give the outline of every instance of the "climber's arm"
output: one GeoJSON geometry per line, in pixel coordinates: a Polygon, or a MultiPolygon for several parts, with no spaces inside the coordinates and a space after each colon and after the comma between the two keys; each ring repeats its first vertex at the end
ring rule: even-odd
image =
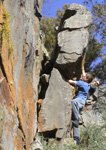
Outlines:
{"type": "Polygon", "coordinates": [[[82,76],[85,76],[86,74],[84,67],[84,65],[86,54],[85,54],[82,61],[82,67],[81,68],[82,72],[82,76]]]}
{"type": "Polygon", "coordinates": [[[68,80],[68,83],[75,86],[76,85],[76,81],[70,80],[68,80]]]}

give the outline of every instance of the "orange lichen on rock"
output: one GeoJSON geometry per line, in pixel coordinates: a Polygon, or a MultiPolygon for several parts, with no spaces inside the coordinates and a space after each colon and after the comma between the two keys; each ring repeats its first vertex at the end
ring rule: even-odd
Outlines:
{"type": "Polygon", "coordinates": [[[31,139],[33,139],[35,131],[34,132],[35,128],[34,126],[35,118],[37,120],[36,116],[36,112],[35,108],[37,108],[35,106],[36,104],[34,100],[33,85],[32,76],[31,76],[28,81],[27,85],[25,87],[25,96],[28,107],[28,112],[25,118],[24,118],[27,123],[27,131],[26,129],[27,133],[25,133],[29,136],[26,136],[27,145],[30,145],[31,139]]]}
{"type": "Polygon", "coordinates": [[[25,79],[24,73],[25,75],[24,65],[26,52],[27,46],[24,42],[23,50],[22,59],[22,63],[19,82],[18,100],[18,114],[20,122],[21,127],[23,131],[24,137],[25,135],[26,145],[27,149],[29,149],[30,145],[35,133],[34,129],[36,128],[34,126],[36,117],[35,116],[36,114],[34,97],[33,86],[33,78],[32,73],[29,77],[27,81],[23,80],[25,79]]]}
{"type": "Polygon", "coordinates": [[[3,7],[1,2],[0,7],[0,24],[3,23],[3,7]]]}
{"type": "Polygon", "coordinates": [[[14,82],[13,78],[13,74],[14,58],[13,53],[11,53],[11,55],[9,49],[11,48],[9,47],[14,48],[9,45],[11,45],[11,40],[9,39],[11,39],[9,24],[9,15],[5,8],[3,6],[1,2],[0,9],[0,24],[1,22],[0,28],[2,40],[1,50],[1,54],[2,68],[3,69],[5,74],[4,75],[8,83],[10,91],[11,99],[13,100],[13,104],[16,109],[16,95],[14,82]]]}
{"type": "Polygon", "coordinates": [[[18,150],[16,149],[20,150],[24,150],[24,147],[26,142],[24,141],[25,139],[21,130],[19,129],[17,129],[17,135],[14,140],[14,149],[18,150]]]}
{"type": "Polygon", "coordinates": [[[44,114],[43,111],[42,107],[43,103],[42,101],[40,104],[40,109],[38,117],[38,132],[46,132],[46,129],[45,131],[44,127],[46,120],[44,115],[42,114],[44,114]]]}

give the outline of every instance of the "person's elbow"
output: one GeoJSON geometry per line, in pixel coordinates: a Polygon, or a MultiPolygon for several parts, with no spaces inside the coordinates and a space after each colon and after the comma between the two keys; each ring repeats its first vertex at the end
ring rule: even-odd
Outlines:
{"type": "Polygon", "coordinates": [[[70,80],[68,80],[68,83],[75,86],[76,85],[76,81],[70,80]]]}

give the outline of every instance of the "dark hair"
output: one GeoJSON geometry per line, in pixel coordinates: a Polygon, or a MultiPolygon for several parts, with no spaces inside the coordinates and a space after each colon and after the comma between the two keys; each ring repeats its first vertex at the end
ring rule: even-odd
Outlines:
{"type": "Polygon", "coordinates": [[[93,75],[89,73],[89,74],[86,75],[87,80],[88,78],[88,83],[91,83],[94,78],[94,76],[93,75]]]}
{"type": "Polygon", "coordinates": [[[98,80],[96,80],[95,82],[94,80],[94,84],[96,82],[96,86],[99,86],[100,85],[100,81],[98,80]]]}

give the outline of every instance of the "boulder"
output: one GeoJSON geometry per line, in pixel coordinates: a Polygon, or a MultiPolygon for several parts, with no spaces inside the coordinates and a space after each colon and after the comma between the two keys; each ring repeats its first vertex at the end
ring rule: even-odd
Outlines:
{"type": "Polygon", "coordinates": [[[82,56],[83,53],[85,48],[87,47],[89,34],[87,30],[86,29],[82,29],[80,30],[75,30],[71,31],[71,32],[67,30],[63,31],[58,34],[58,45],[60,48],[59,54],[56,61],[57,64],[62,64],[60,65],[76,62],[80,56],[82,56]]]}
{"type": "Polygon", "coordinates": [[[68,9],[67,9],[65,13],[62,22],[64,19],[64,24],[62,25],[62,29],[68,29],[72,30],[76,29],[85,28],[89,26],[92,22],[92,17],[91,12],[87,10],[84,6],[74,3],[70,5],[68,9]]]}
{"type": "MultiPolygon", "coordinates": [[[[73,97],[75,94],[75,90],[72,86],[68,84],[67,80],[70,79],[79,80],[79,79],[81,75],[81,67],[86,47],[87,47],[89,35],[87,26],[88,27],[90,25],[92,18],[90,13],[85,7],[78,4],[71,4],[68,10],[66,10],[66,11],[62,19],[59,29],[57,37],[57,41],[56,48],[55,50],[53,60],[54,58],[54,65],[52,70],[48,81],[48,85],[43,96],[40,95],[39,105],[38,122],[38,132],[43,134],[46,137],[52,137],[61,139],[62,138],[66,137],[70,137],[71,121],[72,110],[71,105],[71,101],[73,97]],[[73,23],[73,20],[76,20],[76,22],[73,23]],[[68,15],[67,17],[67,12],[68,11],[68,15]]],[[[42,91],[41,89],[41,93],[43,93],[42,91]]]]}
{"type": "Polygon", "coordinates": [[[65,133],[66,132],[68,127],[70,123],[71,113],[71,106],[72,90],[70,85],[63,79],[61,75],[57,69],[53,68],[49,82],[49,85],[46,92],[46,96],[41,105],[41,108],[39,112],[38,121],[38,128],[39,132],[46,132],[52,130],[52,131],[56,129],[57,130],[55,136],[58,138],[62,137],[65,133]],[[61,130],[62,134],[62,135],[60,135],[61,133],[58,131],[61,130]]]}

